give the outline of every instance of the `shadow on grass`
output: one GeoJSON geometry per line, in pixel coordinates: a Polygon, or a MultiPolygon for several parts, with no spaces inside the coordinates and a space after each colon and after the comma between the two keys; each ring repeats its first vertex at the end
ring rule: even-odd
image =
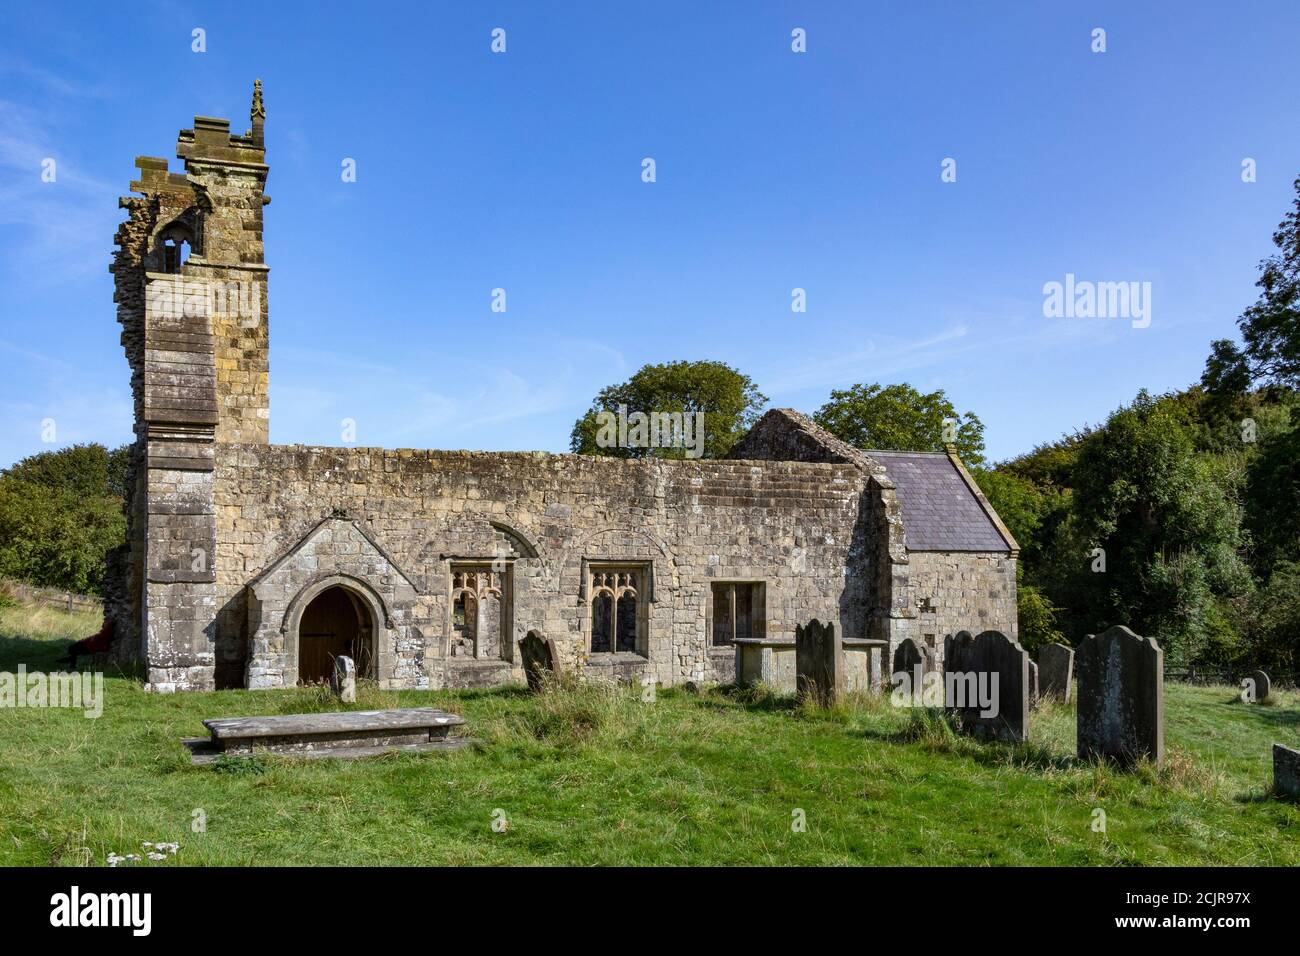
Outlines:
{"type": "Polygon", "coordinates": [[[964,757],[984,766],[1013,766],[1041,771],[1074,769],[1087,765],[1074,755],[1059,752],[1040,742],[1010,743],[974,737],[962,732],[959,718],[938,708],[912,710],[903,726],[891,727],[869,726],[857,729],[854,733],[859,737],[894,744],[919,744],[933,751],[964,757]]]}
{"type": "Polygon", "coordinates": [[[142,667],[135,664],[124,665],[107,655],[84,655],[79,658],[75,669],[59,659],[66,656],[69,648],[76,642],[72,640],[55,641],[34,639],[23,637],[0,637],[0,671],[14,672],[21,664],[28,673],[102,672],[108,677],[117,677],[138,680],[144,677],[142,667]]]}
{"type": "Polygon", "coordinates": [[[62,666],[57,663],[58,658],[66,655],[68,648],[75,642],[71,640],[63,641],[37,640],[24,637],[0,637],[0,669],[11,670],[23,663],[30,671],[60,670],[62,666]]]}
{"type": "Polygon", "coordinates": [[[1235,696],[1223,702],[1227,705],[1240,707],[1251,717],[1271,726],[1287,728],[1300,726],[1300,708],[1292,707],[1272,699],[1255,703],[1246,703],[1239,696],[1235,696]]]}
{"type": "Polygon", "coordinates": [[[733,684],[716,686],[709,693],[701,695],[696,699],[699,706],[715,710],[725,710],[738,706],[742,709],[757,712],[793,712],[799,709],[799,703],[794,695],[780,693],[765,685],[745,687],[733,684]]]}

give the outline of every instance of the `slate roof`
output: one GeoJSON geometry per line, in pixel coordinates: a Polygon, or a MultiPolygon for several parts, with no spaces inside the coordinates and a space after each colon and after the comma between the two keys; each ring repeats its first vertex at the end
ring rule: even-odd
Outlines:
{"type": "Polygon", "coordinates": [[[1011,547],[946,454],[883,450],[867,450],[866,454],[884,467],[888,476],[896,486],[896,495],[902,512],[908,551],[945,551],[1006,552],[1011,547]]]}

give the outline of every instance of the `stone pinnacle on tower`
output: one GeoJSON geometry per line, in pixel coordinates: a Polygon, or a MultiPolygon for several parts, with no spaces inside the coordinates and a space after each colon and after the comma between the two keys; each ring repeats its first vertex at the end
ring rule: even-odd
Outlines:
{"type": "Polygon", "coordinates": [[[264,130],[265,112],[262,94],[262,84],[260,79],[255,79],[250,115],[252,124],[252,137],[255,145],[264,146],[264,130]]]}

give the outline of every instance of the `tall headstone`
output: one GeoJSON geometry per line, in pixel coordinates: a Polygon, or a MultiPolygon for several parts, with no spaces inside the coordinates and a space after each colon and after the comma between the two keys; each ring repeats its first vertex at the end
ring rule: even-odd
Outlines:
{"type": "Polygon", "coordinates": [[[352,658],[345,655],[335,657],[331,688],[343,703],[356,703],[356,675],[355,664],[352,658]]]}
{"type": "Polygon", "coordinates": [[[1031,707],[1036,706],[1040,697],[1039,678],[1039,667],[1031,658],[1028,662],[1028,670],[1027,674],[1028,682],[1028,698],[1031,707]]]}
{"type": "Polygon", "coordinates": [[[806,625],[796,626],[795,641],[796,663],[796,687],[800,699],[810,700],[823,707],[832,705],[843,697],[846,684],[842,646],[835,633],[835,627],[832,623],[823,624],[814,618],[806,625]]]}
{"type": "Polygon", "coordinates": [[[1300,799],[1300,750],[1275,743],[1273,747],[1274,787],[1275,796],[1293,799],[1300,799]]]}
{"type": "Polygon", "coordinates": [[[1077,708],[1077,752],[1081,759],[1102,758],[1127,766],[1144,757],[1161,765],[1164,755],[1163,698],[1163,653],[1154,639],[1140,637],[1124,626],[1113,626],[1101,634],[1086,636],[1077,648],[1078,703],[1077,708]]]}
{"type": "Polygon", "coordinates": [[[1256,670],[1248,673],[1243,681],[1243,698],[1250,702],[1263,702],[1267,700],[1271,692],[1271,682],[1269,677],[1263,670],[1256,670]]]}
{"type": "Polygon", "coordinates": [[[537,692],[544,689],[556,676],[559,658],[558,650],[553,639],[547,638],[539,631],[531,629],[519,643],[521,661],[530,691],[537,692]]]}
{"type": "Polygon", "coordinates": [[[1022,742],[1028,739],[1030,702],[1029,655],[1018,642],[997,631],[986,631],[974,637],[967,630],[946,637],[944,663],[946,707],[959,715],[962,731],[983,738],[989,737],[1010,742],[1022,742]]]}
{"type": "Polygon", "coordinates": [[[1068,704],[1071,698],[1072,690],[1075,652],[1071,647],[1057,643],[1045,645],[1040,651],[1038,662],[1041,694],[1045,697],[1052,697],[1068,704]]]}

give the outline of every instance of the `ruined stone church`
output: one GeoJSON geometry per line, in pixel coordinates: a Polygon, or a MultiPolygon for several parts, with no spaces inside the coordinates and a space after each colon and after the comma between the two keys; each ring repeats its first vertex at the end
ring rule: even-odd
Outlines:
{"type": "Polygon", "coordinates": [[[124,657],[141,662],[152,691],[283,687],[326,679],[336,655],[353,656],[359,674],[389,688],[454,688],[523,682],[518,642],[531,630],[554,640],[564,667],[587,676],[675,683],[734,679],[740,646],[790,646],[796,626],[813,618],[833,622],[845,641],[868,642],[889,654],[907,636],[940,654],[944,635],[960,630],[1016,632],[1016,544],[955,454],[857,450],[794,411],[770,410],[723,460],[634,460],[536,452],[500,453],[269,444],[267,266],[262,242],[267,180],[261,83],[255,86],[249,131],[232,134],[228,120],[198,116],[176,143],[183,171],[169,171],[167,159],[139,156],[111,270],[134,398],[135,436],[129,480],[127,544],[111,554],[106,604],[124,657]]]}

